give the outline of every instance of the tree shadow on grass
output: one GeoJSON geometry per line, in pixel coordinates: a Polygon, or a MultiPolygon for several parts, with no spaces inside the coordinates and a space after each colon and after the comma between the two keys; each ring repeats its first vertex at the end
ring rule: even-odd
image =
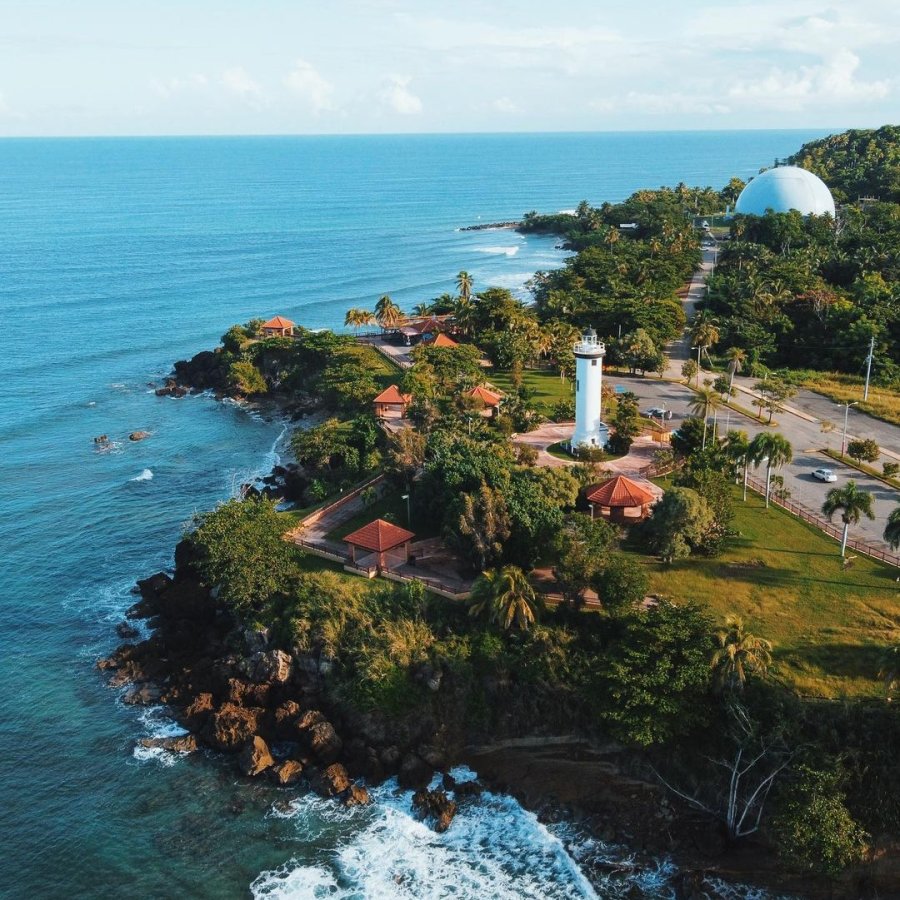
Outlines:
{"type": "Polygon", "coordinates": [[[843,643],[823,643],[821,644],[805,644],[797,649],[796,654],[805,662],[820,669],[828,675],[851,678],[860,678],[877,680],[883,664],[884,646],[873,644],[856,645],[843,643]]]}

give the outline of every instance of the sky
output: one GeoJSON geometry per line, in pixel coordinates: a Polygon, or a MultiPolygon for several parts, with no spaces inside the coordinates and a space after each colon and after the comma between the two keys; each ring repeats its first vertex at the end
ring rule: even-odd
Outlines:
{"type": "Polygon", "coordinates": [[[848,128],[900,122],[900,5],[897,0],[739,2],[687,0],[480,0],[181,0],[0,0],[0,136],[79,135],[392,133],[423,132],[675,130],[755,128],[848,128]]]}

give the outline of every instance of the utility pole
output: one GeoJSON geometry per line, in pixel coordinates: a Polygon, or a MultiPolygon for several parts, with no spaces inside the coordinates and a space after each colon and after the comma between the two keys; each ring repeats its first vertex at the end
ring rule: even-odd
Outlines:
{"type": "Polygon", "coordinates": [[[874,352],[874,335],[872,335],[870,339],[870,346],[867,358],[867,365],[864,395],[864,401],[868,400],[870,379],[871,370],[874,352]]]}
{"type": "Polygon", "coordinates": [[[697,361],[697,365],[696,386],[699,387],[700,374],[701,368],[701,358],[702,346],[698,346],[697,349],[698,354],[697,361]]]}
{"type": "Polygon", "coordinates": [[[844,424],[843,428],[841,450],[841,458],[843,458],[845,453],[848,418],[849,408],[857,404],[856,400],[852,402],[848,401],[843,404],[845,408],[844,424]]]}

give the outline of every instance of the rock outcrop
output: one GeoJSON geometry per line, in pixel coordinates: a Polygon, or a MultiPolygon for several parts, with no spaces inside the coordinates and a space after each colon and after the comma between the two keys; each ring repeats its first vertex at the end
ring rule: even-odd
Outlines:
{"type": "Polygon", "coordinates": [[[247,745],[241,750],[238,760],[239,767],[243,774],[252,777],[256,776],[275,765],[275,761],[265,740],[256,734],[247,745]]]}
{"type": "Polygon", "coordinates": [[[442,833],[447,830],[456,814],[457,808],[456,802],[448,797],[444,791],[423,789],[416,792],[413,797],[413,807],[423,819],[429,821],[436,832],[442,833]]]}

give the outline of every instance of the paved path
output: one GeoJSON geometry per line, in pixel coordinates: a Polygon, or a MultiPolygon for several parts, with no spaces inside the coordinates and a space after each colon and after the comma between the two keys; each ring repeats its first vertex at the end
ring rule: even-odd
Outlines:
{"type": "Polygon", "coordinates": [[[669,359],[666,371],[666,377],[680,380],[682,367],[686,360],[696,355],[696,350],[692,355],[689,327],[694,314],[696,303],[703,299],[706,293],[706,278],[713,271],[717,250],[703,248],[700,268],[694,273],[688,293],[682,300],[682,306],[687,318],[688,325],[679,339],[671,343],[666,351],[669,359]]]}

